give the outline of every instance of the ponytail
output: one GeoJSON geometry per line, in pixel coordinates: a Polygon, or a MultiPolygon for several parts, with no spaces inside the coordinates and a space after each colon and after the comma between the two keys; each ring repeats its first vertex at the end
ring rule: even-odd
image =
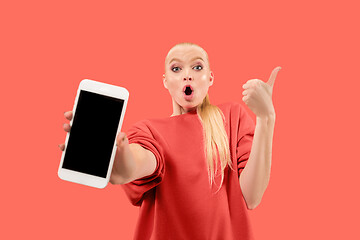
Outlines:
{"type": "Polygon", "coordinates": [[[204,149],[208,167],[208,174],[209,178],[210,186],[215,182],[215,177],[217,176],[218,168],[218,162],[220,162],[221,172],[221,182],[218,191],[219,191],[222,185],[224,179],[224,175],[225,169],[227,165],[233,170],[230,156],[229,145],[228,137],[226,132],[224,122],[225,118],[221,110],[217,106],[210,104],[209,96],[207,94],[202,103],[197,108],[197,113],[200,120],[203,126],[204,144],[204,149]]]}

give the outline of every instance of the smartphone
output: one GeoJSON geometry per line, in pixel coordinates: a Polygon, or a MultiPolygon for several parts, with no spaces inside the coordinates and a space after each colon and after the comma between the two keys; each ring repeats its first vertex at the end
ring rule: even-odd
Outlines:
{"type": "Polygon", "coordinates": [[[98,188],[103,188],[108,184],[110,177],[116,152],[116,135],[120,132],[126,109],[129,93],[125,88],[87,79],[85,79],[80,82],[73,109],[73,118],[70,123],[71,129],[66,137],[65,144],[65,148],[62,154],[58,174],[61,179],[72,182],[98,188]]]}

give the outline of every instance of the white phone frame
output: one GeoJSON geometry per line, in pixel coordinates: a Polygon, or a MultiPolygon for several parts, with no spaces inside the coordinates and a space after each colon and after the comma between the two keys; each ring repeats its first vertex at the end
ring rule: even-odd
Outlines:
{"type": "MultiPolygon", "coordinates": [[[[126,110],[126,108],[129,96],[129,92],[125,88],[96,81],[88,79],[85,79],[80,82],[74,104],[73,109],[73,119],[69,122],[71,127],[74,118],[79,96],[81,90],[83,90],[103,95],[120,99],[124,100],[123,106],[120,119],[117,130],[116,137],[121,129],[126,110]]],[[[71,170],[62,168],[67,146],[68,141],[71,133],[67,133],[65,143],[65,148],[62,154],[61,160],[58,171],[58,175],[60,179],[89,186],[97,188],[105,188],[109,181],[113,165],[116,152],[116,139],[114,142],[113,148],[106,177],[104,178],[71,170]]]]}

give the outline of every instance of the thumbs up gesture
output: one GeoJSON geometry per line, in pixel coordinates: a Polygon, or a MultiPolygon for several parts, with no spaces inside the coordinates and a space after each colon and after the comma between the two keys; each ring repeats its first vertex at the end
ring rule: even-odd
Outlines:
{"type": "Polygon", "coordinates": [[[266,83],[258,79],[252,79],[247,81],[243,86],[244,91],[242,92],[243,96],[242,100],[245,101],[244,102],[257,117],[264,118],[271,117],[275,117],[275,112],[274,107],[272,101],[272,94],[273,88],[277,74],[282,67],[276,67],[272,72],[269,79],[266,83]]]}

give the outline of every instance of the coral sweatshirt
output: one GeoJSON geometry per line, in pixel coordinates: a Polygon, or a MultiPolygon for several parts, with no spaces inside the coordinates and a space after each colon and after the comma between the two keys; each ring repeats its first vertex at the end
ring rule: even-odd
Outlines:
{"type": "Polygon", "coordinates": [[[217,193],[221,178],[219,174],[215,179],[216,184],[210,187],[206,160],[204,151],[203,130],[201,123],[195,111],[172,117],[139,121],[128,130],[127,135],[130,143],[136,143],[149,150],[155,155],[158,164],[153,174],[133,181],[122,186],[132,204],[140,207],[140,211],[134,239],[139,240],[178,240],[248,240],[253,238],[246,202],[243,197],[239,182],[239,177],[247,162],[250,153],[255,127],[254,122],[243,106],[238,103],[226,103],[218,106],[225,115],[225,127],[228,137],[233,170],[226,166],[223,185],[217,193]]]}

